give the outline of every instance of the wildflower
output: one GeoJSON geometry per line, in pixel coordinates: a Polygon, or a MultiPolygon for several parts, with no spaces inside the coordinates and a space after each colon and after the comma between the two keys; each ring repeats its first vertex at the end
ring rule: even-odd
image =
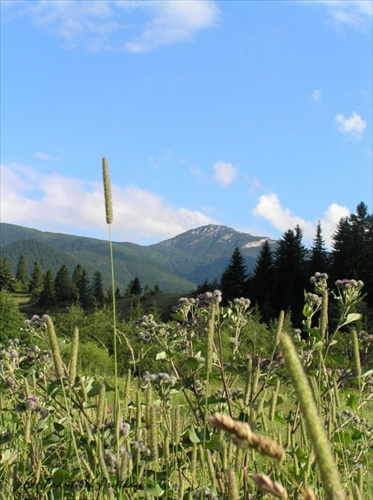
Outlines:
{"type": "Polygon", "coordinates": [[[219,290],[214,290],[212,294],[213,301],[218,304],[222,301],[222,292],[219,290]]]}
{"type": "Polygon", "coordinates": [[[25,409],[31,410],[35,410],[38,409],[38,397],[34,396],[29,396],[24,403],[25,409]]]}
{"type": "Polygon", "coordinates": [[[104,452],[104,458],[105,464],[109,466],[111,472],[115,471],[116,463],[116,455],[108,449],[105,449],[104,452]]]}
{"type": "Polygon", "coordinates": [[[40,417],[44,419],[45,418],[47,418],[50,414],[50,410],[48,408],[44,407],[39,407],[39,411],[40,417]]]}
{"type": "Polygon", "coordinates": [[[74,491],[78,491],[84,488],[84,483],[81,481],[76,481],[72,484],[72,488],[74,491]]]}
{"type": "Polygon", "coordinates": [[[211,491],[209,487],[206,487],[202,488],[198,488],[195,492],[193,498],[196,500],[206,498],[212,500],[217,500],[218,498],[216,494],[211,491]]]}

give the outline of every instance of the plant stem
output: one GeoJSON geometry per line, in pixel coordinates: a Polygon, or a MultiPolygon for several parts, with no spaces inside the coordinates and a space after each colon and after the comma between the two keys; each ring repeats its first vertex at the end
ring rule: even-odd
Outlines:
{"type": "Polygon", "coordinates": [[[282,333],[280,337],[280,341],[285,357],[285,364],[287,369],[300,405],[306,428],[315,451],[317,463],[319,468],[321,481],[324,488],[326,500],[341,500],[345,498],[339,475],[338,469],[328,440],[312,394],[312,391],[297,352],[290,338],[286,333],[282,333]]]}

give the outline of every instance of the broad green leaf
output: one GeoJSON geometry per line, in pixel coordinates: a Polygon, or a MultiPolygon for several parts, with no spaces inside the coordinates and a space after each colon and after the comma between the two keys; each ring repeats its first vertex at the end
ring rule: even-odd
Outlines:
{"type": "Polygon", "coordinates": [[[356,410],[358,405],[359,399],[356,395],[349,395],[348,399],[347,400],[346,405],[350,407],[352,410],[356,410]]]}
{"type": "MultiPolygon", "coordinates": [[[[89,398],[97,396],[100,392],[100,388],[101,382],[100,382],[97,380],[96,379],[93,383],[91,388],[87,394],[87,395],[89,398]]],[[[104,381],[106,392],[114,391],[114,388],[109,385],[106,381],[104,381]]]]}
{"type": "Polygon", "coordinates": [[[280,413],[276,412],[275,415],[274,420],[282,424],[286,424],[287,423],[285,419],[280,413]]]}
{"type": "Polygon", "coordinates": [[[188,359],[184,361],[184,367],[193,370],[197,370],[200,365],[200,363],[197,359],[193,358],[188,358],[188,359]]]}
{"type": "Polygon", "coordinates": [[[349,314],[348,314],[341,326],[342,327],[348,324],[359,320],[362,318],[362,314],[358,313],[351,313],[349,314]]]}
{"type": "Polygon", "coordinates": [[[357,441],[362,439],[363,435],[359,430],[355,428],[352,433],[351,436],[351,437],[353,441],[357,441]]]}
{"type": "Polygon", "coordinates": [[[192,426],[188,429],[189,437],[189,438],[192,443],[200,443],[200,440],[197,435],[195,430],[192,426]]]}
{"type": "Polygon", "coordinates": [[[147,485],[146,490],[146,492],[153,496],[157,498],[162,496],[164,492],[158,483],[154,485],[147,485]]]}
{"type": "Polygon", "coordinates": [[[57,469],[53,474],[52,478],[52,482],[56,485],[60,485],[65,482],[69,478],[69,474],[66,470],[62,469],[57,469]]]}
{"type": "Polygon", "coordinates": [[[62,432],[64,430],[64,426],[61,424],[57,422],[54,422],[53,424],[56,431],[58,432],[62,432]]]}
{"type": "Polygon", "coordinates": [[[335,433],[333,437],[333,441],[339,443],[347,444],[351,444],[353,442],[350,434],[346,432],[340,431],[336,433],[335,433]]]}

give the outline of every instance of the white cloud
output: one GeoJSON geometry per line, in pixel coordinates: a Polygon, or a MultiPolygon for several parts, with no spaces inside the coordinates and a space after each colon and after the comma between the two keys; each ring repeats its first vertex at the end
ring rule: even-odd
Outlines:
{"type": "Polygon", "coordinates": [[[373,2],[369,0],[302,0],[302,3],[316,5],[318,4],[327,6],[328,16],[337,26],[346,25],[357,28],[364,26],[367,22],[371,23],[373,12],[373,2]]]}
{"type": "Polygon", "coordinates": [[[315,102],[315,103],[319,103],[321,99],[321,91],[319,89],[315,89],[311,94],[311,100],[315,102]]]}
{"type": "Polygon", "coordinates": [[[219,11],[213,0],[145,0],[141,1],[135,0],[39,0],[32,2],[28,0],[10,2],[7,10],[8,18],[11,12],[30,16],[34,25],[63,39],[65,45],[69,47],[82,46],[90,50],[113,50],[122,49],[134,52],[149,51],[161,46],[191,39],[195,33],[216,24],[219,11]]]}
{"type": "Polygon", "coordinates": [[[204,28],[213,26],[216,22],[217,18],[218,10],[216,6],[213,2],[204,0],[164,0],[160,2],[146,2],[153,13],[152,19],[145,24],[140,35],[126,44],[127,50],[138,52],[150,50],[156,47],[190,39],[196,32],[204,28]]]}
{"type": "Polygon", "coordinates": [[[350,136],[356,139],[361,138],[363,134],[367,124],[365,120],[363,120],[361,116],[354,111],[349,118],[345,117],[343,114],[339,114],[335,117],[335,121],[338,131],[342,133],[350,136]]]}
{"type": "Polygon", "coordinates": [[[231,184],[235,181],[237,174],[237,168],[233,164],[222,161],[217,161],[213,166],[215,173],[215,180],[222,186],[226,186],[231,184]]]}
{"type": "Polygon", "coordinates": [[[55,157],[46,153],[42,152],[38,151],[40,152],[35,152],[34,155],[37,158],[44,161],[55,161],[59,159],[55,157]]]}
{"type": "MultiPolygon", "coordinates": [[[[77,234],[88,234],[94,231],[99,237],[106,238],[108,233],[104,210],[103,186],[99,183],[85,181],[52,173],[45,174],[29,166],[12,164],[1,166],[1,215],[2,221],[46,231],[59,232],[71,232],[77,234]]],[[[114,220],[112,230],[113,238],[118,241],[131,241],[143,244],[160,241],[190,229],[211,223],[217,223],[214,219],[199,211],[169,205],[162,197],[133,185],[123,187],[112,185],[114,220]]]]}
{"type": "MultiPolygon", "coordinates": [[[[289,208],[283,208],[276,193],[271,193],[260,196],[257,204],[251,213],[257,217],[261,217],[267,220],[273,227],[282,232],[292,229],[298,224],[303,231],[304,238],[307,242],[311,242],[315,235],[316,226],[318,221],[307,221],[301,217],[294,215],[289,208]]],[[[332,239],[331,238],[336,229],[336,227],[341,218],[347,216],[351,213],[348,208],[332,203],[325,212],[319,219],[322,227],[323,235],[326,245],[330,248],[332,239]]]]}

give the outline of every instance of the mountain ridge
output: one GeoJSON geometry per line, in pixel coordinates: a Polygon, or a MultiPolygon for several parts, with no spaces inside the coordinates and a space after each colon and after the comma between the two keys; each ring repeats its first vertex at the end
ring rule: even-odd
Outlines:
{"type": "MultiPolygon", "coordinates": [[[[144,246],[128,242],[113,242],[113,249],[116,280],[116,284],[122,291],[134,277],[138,277],[142,285],[148,284],[153,287],[156,283],[164,291],[185,293],[192,290],[206,280],[210,281],[219,280],[229,261],[234,249],[238,247],[241,251],[249,272],[254,268],[256,259],[264,242],[268,240],[272,246],[277,242],[269,238],[241,232],[223,225],[210,224],[195,228],[155,244],[144,246]]],[[[106,286],[110,285],[110,264],[108,242],[97,238],[42,231],[6,223],[0,223],[0,248],[2,256],[7,256],[13,273],[20,255],[26,254],[29,268],[37,258],[35,241],[39,241],[39,254],[45,255],[43,268],[44,273],[48,266],[55,273],[62,264],[69,263],[69,270],[76,263],[80,263],[92,276],[94,269],[102,272],[106,286]],[[47,257],[48,252],[54,258],[52,263],[47,257]]]]}

